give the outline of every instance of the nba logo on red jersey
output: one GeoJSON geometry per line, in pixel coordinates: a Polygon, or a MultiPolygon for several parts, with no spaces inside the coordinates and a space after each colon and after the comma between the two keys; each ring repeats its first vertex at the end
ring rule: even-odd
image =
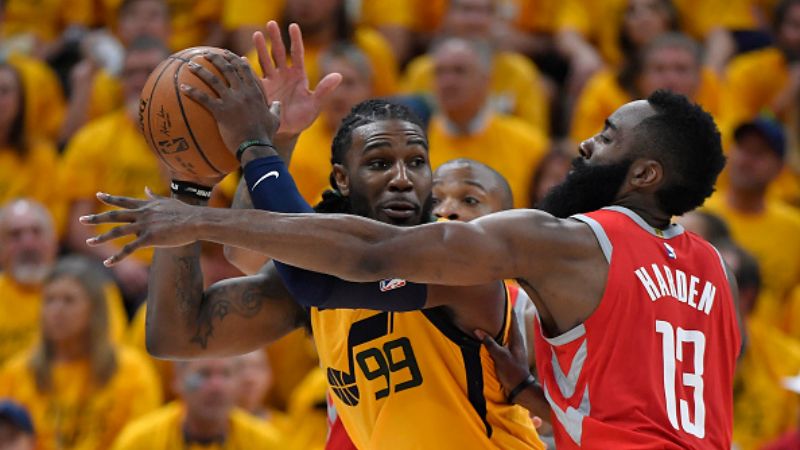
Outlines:
{"type": "Polygon", "coordinates": [[[379,288],[381,292],[385,292],[399,288],[400,288],[406,285],[406,280],[397,278],[382,280],[379,283],[379,288]]]}
{"type": "Polygon", "coordinates": [[[667,256],[671,259],[677,259],[677,256],[675,251],[674,248],[667,243],[666,242],[662,244],[666,247],[665,248],[667,253],[667,256]]]}

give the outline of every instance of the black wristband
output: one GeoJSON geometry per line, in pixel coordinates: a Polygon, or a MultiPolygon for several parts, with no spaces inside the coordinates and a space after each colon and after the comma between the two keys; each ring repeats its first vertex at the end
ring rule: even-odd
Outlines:
{"type": "Polygon", "coordinates": [[[511,391],[507,397],[507,401],[509,404],[513,404],[514,399],[525,389],[530,386],[534,384],[536,381],[535,377],[531,374],[527,374],[529,375],[522,381],[511,391]]]}
{"type": "Polygon", "coordinates": [[[208,201],[211,198],[212,188],[205,186],[185,181],[177,180],[172,180],[170,186],[172,193],[178,195],[188,195],[200,200],[208,201]]]}
{"type": "Polygon", "coordinates": [[[257,140],[248,140],[241,143],[237,150],[236,155],[237,160],[240,162],[243,154],[247,149],[253,146],[262,146],[269,147],[276,151],[277,151],[272,143],[267,141],[257,140]]]}

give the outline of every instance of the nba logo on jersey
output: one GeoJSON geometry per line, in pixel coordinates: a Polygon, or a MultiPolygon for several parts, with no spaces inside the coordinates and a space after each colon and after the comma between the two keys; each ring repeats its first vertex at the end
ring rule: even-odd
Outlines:
{"type": "Polygon", "coordinates": [[[399,288],[400,288],[406,285],[406,280],[397,278],[387,279],[379,281],[379,288],[381,292],[385,292],[399,288]]]}
{"type": "Polygon", "coordinates": [[[667,254],[667,256],[671,259],[677,259],[677,256],[675,251],[673,247],[672,247],[667,243],[663,243],[665,247],[667,254]]]}

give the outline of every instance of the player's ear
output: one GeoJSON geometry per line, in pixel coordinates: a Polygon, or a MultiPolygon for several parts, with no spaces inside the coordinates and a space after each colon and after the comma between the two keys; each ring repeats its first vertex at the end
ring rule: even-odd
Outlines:
{"type": "Polygon", "coordinates": [[[333,172],[332,170],[333,177],[339,192],[344,196],[349,196],[349,190],[350,180],[346,170],[342,164],[333,164],[333,172]]]}
{"type": "Polygon", "coordinates": [[[632,164],[630,173],[631,183],[635,186],[641,188],[645,188],[660,184],[663,180],[664,172],[662,164],[656,160],[650,159],[638,159],[632,164]]]}

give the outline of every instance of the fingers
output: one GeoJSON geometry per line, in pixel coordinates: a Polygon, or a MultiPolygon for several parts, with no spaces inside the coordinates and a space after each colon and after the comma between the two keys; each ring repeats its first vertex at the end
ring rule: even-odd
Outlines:
{"type": "Polygon", "coordinates": [[[493,358],[504,355],[505,349],[499,344],[489,335],[483,330],[478,329],[474,331],[477,338],[481,340],[483,345],[486,347],[490,354],[493,358]]]}
{"type": "MultiPolygon", "coordinates": [[[[227,54],[234,55],[226,50],[226,56],[215,53],[204,54],[204,57],[213,64],[222,75],[227,83],[225,87],[218,77],[214,76],[217,82],[213,85],[210,85],[220,97],[222,96],[227,89],[228,86],[233,89],[237,89],[239,87],[240,81],[239,75],[230,60],[227,54]]],[[[199,68],[193,68],[194,73],[201,72],[201,69],[205,70],[208,74],[213,76],[211,72],[201,67],[199,68]]],[[[207,76],[201,78],[208,83],[207,76]]]]}
{"type": "Polygon", "coordinates": [[[323,78],[317,85],[313,93],[316,102],[319,104],[333,92],[338,87],[342,80],[342,75],[338,73],[330,73],[323,78]]]}
{"type": "Polygon", "coordinates": [[[274,20],[267,23],[267,30],[270,40],[272,58],[275,64],[275,68],[279,69],[287,67],[286,51],[280,32],[278,25],[274,20]]]}
{"type": "Polygon", "coordinates": [[[543,420],[538,416],[533,416],[532,418],[532,422],[535,428],[538,429],[542,426],[543,422],[543,420]]]}
{"type": "Polygon", "coordinates": [[[101,202],[107,205],[120,207],[122,208],[135,209],[145,205],[148,201],[129,197],[111,195],[106,193],[98,192],[96,196],[101,202]]]}
{"type": "Polygon", "coordinates": [[[253,38],[253,43],[257,53],[259,65],[261,69],[263,77],[270,78],[274,76],[275,68],[269,54],[266,43],[266,38],[262,32],[259,31],[254,33],[253,38]]]}
{"type": "Polygon", "coordinates": [[[183,93],[193,101],[197,103],[214,115],[221,100],[217,98],[213,98],[205,92],[187,84],[181,84],[180,87],[183,93]]]}
{"type": "MultiPolygon", "coordinates": [[[[187,66],[193,74],[199,78],[219,97],[223,95],[227,91],[228,87],[220,78],[198,63],[190,61],[187,66]]],[[[221,59],[225,65],[229,65],[219,55],[213,54],[208,55],[203,56],[214,64],[225,77],[226,71],[230,72],[232,68],[225,69],[221,67],[222,63],[218,61],[221,59]]]]}
{"type": "Polygon", "coordinates": [[[139,248],[146,246],[146,240],[145,236],[141,236],[132,242],[126,245],[117,253],[106,259],[103,263],[107,267],[113,266],[121,261],[127,257],[139,248]]]}
{"type": "Polygon", "coordinates": [[[304,46],[300,27],[295,23],[289,24],[290,45],[290,49],[293,67],[294,67],[305,73],[304,60],[304,46]]]}
{"type": "Polygon", "coordinates": [[[128,223],[128,224],[115,227],[108,231],[100,235],[90,238],[86,240],[87,245],[92,246],[96,246],[101,244],[124,236],[137,234],[140,229],[140,225],[136,223],[128,223]]]}

